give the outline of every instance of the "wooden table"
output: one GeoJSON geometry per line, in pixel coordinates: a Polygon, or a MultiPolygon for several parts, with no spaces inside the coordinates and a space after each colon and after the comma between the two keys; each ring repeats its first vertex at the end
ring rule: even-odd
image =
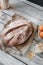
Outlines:
{"type": "MultiPolygon", "coordinates": [[[[4,24],[11,19],[12,16],[16,13],[20,14],[29,20],[35,23],[38,25],[42,24],[43,23],[43,10],[40,10],[40,9],[36,8],[28,3],[27,1],[19,1],[19,0],[16,0],[14,1],[14,0],[10,0],[10,4],[13,8],[11,8],[7,10],[1,10],[1,13],[0,13],[1,16],[1,13],[3,13],[3,14],[5,18],[3,19],[3,17],[0,16],[0,24],[2,23],[3,26],[3,22],[4,24]]],[[[11,56],[12,54],[9,55],[9,54],[8,54],[0,50],[0,65],[1,65],[2,62],[2,65],[4,64],[4,65],[43,65],[43,62],[42,61],[43,61],[43,59],[40,58],[40,57],[37,56],[33,59],[33,61],[31,61],[30,60],[24,57],[16,56],[15,55],[13,57],[11,56]],[[36,60],[35,59],[36,58],[36,60]],[[38,61],[38,60],[40,60],[38,61]],[[33,61],[35,61],[33,62],[33,61]],[[36,61],[37,60],[37,61],[36,61]],[[38,62],[37,61],[38,61],[38,62]],[[40,62],[39,62],[40,61],[40,62]]],[[[1,29],[0,29],[0,32],[4,28],[0,25],[1,29]]]]}

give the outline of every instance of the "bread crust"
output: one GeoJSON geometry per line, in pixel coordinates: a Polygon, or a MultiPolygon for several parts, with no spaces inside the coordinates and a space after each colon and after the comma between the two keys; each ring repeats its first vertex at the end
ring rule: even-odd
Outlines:
{"type": "Polygon", "coordinates": [[[7,44],[12,46],[17,45],[23,44],[32,34],[33,33],[33,29],[32,25],[28,22],[24,20],[20,20],[12,22],[7,25],[6,26],[3,31],[2,34],[3,40],[4,38],[5,43],[7,43],[7,44]]]}

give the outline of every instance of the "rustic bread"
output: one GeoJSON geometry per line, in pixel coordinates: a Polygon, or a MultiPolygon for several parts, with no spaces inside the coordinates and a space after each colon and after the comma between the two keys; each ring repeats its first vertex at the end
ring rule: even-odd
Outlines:
{"type": "Polygon", "coordinates": [[[17,21],[11,22],[7,25],[6,26],[3,31],[2,34],[2,36],[4,40],[4,42],[8,44],[9,45],[14,45],[12,46],[17,45],[23,44],[29,37],[30,37],[33,32],[33,28],[31,24],[25,20],[19,20],[17,21]]]}

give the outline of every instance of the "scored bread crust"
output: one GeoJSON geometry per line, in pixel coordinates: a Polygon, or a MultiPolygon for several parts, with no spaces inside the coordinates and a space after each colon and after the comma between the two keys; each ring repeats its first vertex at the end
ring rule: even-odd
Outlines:
{"type": "Polygon", "coordinates": [[[23,44],[32,34],[33,33],[33,29],[32,25],[28,22],[24,20],[20,20],[12,22],[11,22],[7,25],[6,26],[3,31],[2,33],[2,37],[3,37],[5,43],[12,46],[17,45],[23,44]]]}

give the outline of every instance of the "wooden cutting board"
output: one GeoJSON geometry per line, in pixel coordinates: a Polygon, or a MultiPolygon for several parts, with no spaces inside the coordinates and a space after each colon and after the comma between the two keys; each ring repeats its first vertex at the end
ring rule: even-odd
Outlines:
{"type": "MultiPolygon", "coordinates": [[[[29,48],[32,43],[34,35],[35,34],[37,29],[37,25],[34,23],[28,20],[22,16],[17,14],[16,14],[14,15],[13,15],[11,20],[6,23],[5,26],[10,22],[17,20],[23,20],[21,19],[28,21],[32,26],[34,30],[34,31],[30,38],[25,42],[21,45],[12,47],[15,48],[22,53],[26,52],[28,48],[29,48]]],[[[6,50],[8,52],[10,50],[7,50],[8,48],[7,46],[6,50]]]]}

